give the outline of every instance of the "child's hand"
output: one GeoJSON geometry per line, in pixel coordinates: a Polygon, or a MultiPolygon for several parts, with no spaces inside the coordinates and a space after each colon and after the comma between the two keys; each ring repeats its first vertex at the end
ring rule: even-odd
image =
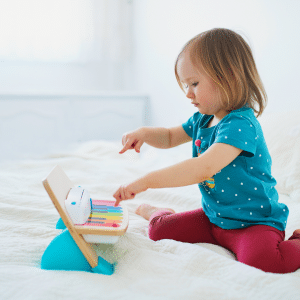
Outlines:
{"type": "Polygon", "coordinates": [[[122,138],[122,145],[124,146],[122,150],[118,153],[121,154],[125,152],[129,149],[135,149],[136,152],[139,153],[141,147],[144,142],[144,132],[143,128],[140,128],[136,130],[131,132],[125,133],[122,138]]]}
{"type": "Polygon", "coordinates": [[[118,206],[120,202],[124,200],[132,199],[136,196],[135,195],[139,193],[147,190],[148,188],[146,184],[143,179],[139,179],[127,185],[121,185],[117,191],[115,192],[113,196],[116,200],[114,206],[118,206]]]}

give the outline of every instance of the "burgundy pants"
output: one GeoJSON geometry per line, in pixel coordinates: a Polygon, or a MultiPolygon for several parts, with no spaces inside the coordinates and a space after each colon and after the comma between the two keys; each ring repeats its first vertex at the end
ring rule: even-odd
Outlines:
{"type": "Polygon", "coordinates": [[[300,266],[300,234],[294,234],[288,240],[284,241],[285,236],[285,232],[270,226],[262,225],[256,225],[241,229],[237,229],[225,230],[211,223],[202,208],[196,210],[179,213],[173,213],[161,210],[151,215],[149,222],[149,238],[155,241],[163,239],[170,239],[182,242],[193,243],[209,243],[222,246],[233,252],[235,254],[238,261],[262,270],[266,272],[279,273],[287,273],[296,271],[300,266]]]}

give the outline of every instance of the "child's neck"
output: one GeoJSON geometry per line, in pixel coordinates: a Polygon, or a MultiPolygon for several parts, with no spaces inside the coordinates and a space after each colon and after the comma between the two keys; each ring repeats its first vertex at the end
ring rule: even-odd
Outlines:
{"type": "Polygon", "coordinates": [[[220,120],[217,120],[214,115],[211,120],[209,122],[207,126],[207,128],[213,127],[214,126],[218,124],[220,120]]]}
{"type": "Polygon", "coordinates": [[[207,128],[209,128],[217,125],[223,118],[224,117],[229,113],[227,112],[220,112],[217,116],[217,114],[213,116],[213,117],[209,122],[207,128]]]}

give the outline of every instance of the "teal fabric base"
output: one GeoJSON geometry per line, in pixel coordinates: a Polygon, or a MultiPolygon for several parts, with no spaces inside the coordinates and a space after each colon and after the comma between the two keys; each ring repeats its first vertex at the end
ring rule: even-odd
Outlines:
{"type": "MultiPolygon", "coordinates": [[[[52,270],[80,271],[91,272],[108,275],[112,275],[115,269],[116,263],[111,264],[101,257],[98,257],[98,264],[95,268],[91,268],[91,267],[72,237],[68,230],[69,229],[64,229],[60,234],[53,239],[46,249],[42,257],[41,264],[41,269],[52,270]]],[[[65,228],[64,224],[61,219],[57,223],[56,228],[61,229],[65,228]]]]}
{"type": "Polygon", "coordinates": [[[66,229],[66,227],[62,219],[60,217],[56,225],[56,229],[66,229]]]}

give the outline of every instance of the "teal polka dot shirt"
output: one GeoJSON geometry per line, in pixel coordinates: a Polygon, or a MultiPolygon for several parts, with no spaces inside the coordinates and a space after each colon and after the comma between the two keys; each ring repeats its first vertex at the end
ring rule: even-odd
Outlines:
{"type": "Polygon", "coordinates": [[[239,156],[219,172],[212,177],[198,184],[202,197],[202,206],[205,213],[212,223],[224,229],[232,229],[245,228],[254,225],[266,225],[274,227],[281,231],[285,231],[289,211],[286,205],[278,202],[278,194],[276,188],[276,181],[271,174],[271,166],[272,162],[263,134],[261,127],[254,114],[254,110],[248,107],[244,107],[240,109],[232,111],[226,116],[214,127],[207,128],[208,123],[214,117],[209,115],[203,115],[197,112],[186,122],[181,125],[188,135],[193,138],[193,157],[197,157],[204,153],[213,143],[223,143],[231,145],[243,150],[239,156]]]}

